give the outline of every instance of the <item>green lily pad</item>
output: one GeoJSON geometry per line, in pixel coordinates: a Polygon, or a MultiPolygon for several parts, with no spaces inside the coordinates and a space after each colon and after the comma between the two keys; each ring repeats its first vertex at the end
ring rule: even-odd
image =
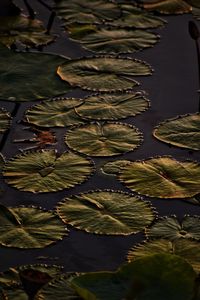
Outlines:
{"type": "Polygon", "coordinates": [[[132,93],[127,93],[119,94],[100,94],[94,95],[87,97],[82,105],[75,108],[76,111],[81,117],[96,120],[115,120],[132,116],[134,116],[148,109],[149,103],[147,99],[139,93],[132,93]]]}
{"type": "Polygon", "coordinates": [[[4,133],[9,127],[10,125],[11,120],[11,116],[10,113],[5,110],[6,109],[0,108],[0,134],[4,133]]]}
{"type": "Polygon", "coordinates": [[[84,101],[84,100],[72,98],[60,98],[52,100],[43,102],[35,105],[30,109],[26,112],[25,116],[27,122],[34,124],[38,126],[47,127],[64,127],[81,124],[84,124],[84,120],[77,114],[75,108],[81,105],[84,101]]]}
{"type": "Polygon", "coordinates": [[[134,261],[121,267],[117,272],[99,272],[86,274],[76,277],[71,281],[72,285],[83,299],[88,300],[94,299],[95,300],[114,300],[129,299],[152,300],[176,300],[178,299],[191,300],[194,292],[194,285],[196,274],[190,265],[183,259],[175,255],[165,254],[155,254],[134,261]]]}
{"type": "Polygon", "coordinates": [[[141,133],[134,126],[123,123],[106,122],[102,124],[98,123],[93,123],[73,128],[67,132],[65,139],[66,144],[71,148],[76,151],[83,153],[87,155],[96,156],[108,156],[119,155],[135,149],[140,145],[142,140],[141,133]]]}
{"type": "Polygon", "coordinates": [[[186,1],[180,0],[162,0],[148,1],[142,0],[142,7],[147,10],[151,11],[155,11],[160,13],[163,14],[180,14],[187,13],[191,12],[192,8],[186,1]]]}
{"type": "Polygon", "coordinates": [[[7,247],[24,248],[28,249],[33,248],[42,248],[47,246],[57,241],[62,239],[67,233],[66,228],[56,214],[50,211],[45,211],[39,208],[35,207],[24,207],[6,208],[1,205],[0,210],[0,244],[7,247]]]}
{"type": "Polygon", "coordinates": [[[98,190],[99,191],[91,191],[83,194],[75,195],[65,199],[57,207],[57,212],[64,222],[82,230],[92,233],[101,234],[124,235],[132,234],[141,231],[154,220],[154,212],[149,203],[143,201],[139,198],[127,193],[117,191],[107,190],[102,191],[98,190]]]}
{"type": "Polygon", "coordinates": [[[38,20],[34,19],[34,20],[22,15],[17,16],[1,17],[0,18],[0,42],[6,46],[9,47],[18,42],[24,46],[29,47],[34,47],[36,46],[49,44],[51,42],[55,39],[55,36],[51,36],[50,34],[47,34],[42,22],[38,20]]]}
{"type": "Polygon", "coordinates": [[[131,161],[125,160],[116,160],[118,161],[113,161],[109,162],[104,165],[103,166],[101,169],[103,173],[111,175],[116,175],[120,173],[121,169],[122,168],[126,166],[127,164],[131,163],[131,161]]]}
{"type": "Polygon", "coordinates": [[[194,196],[200,192],[200,166],[197,162],[193,161],[178,161],[173,158],[169,156],[165,156],[161,157],[156,157],[141,161],[135,161],[130,163],[122,168],[120,173],[118,177],[120,181],[124,183],[127,187],[136,192],[140,194],[152,197],[163,198],[185,198],[194,196]]]}
{"type": "Polygon", "coordinates": [[[22,288],[18,288],[16,289],[11,289],[3,291],[5,299],[4,297],[2,300],[27,300],[31,299],[29,297],[22,288]]]}
{"type": "Polygon", "coordinates": [[[142,76],[151,75],[152,71],[149,65],[142,61],[137,60],[128,58],[105,56],[98,56],[100,57],[80,58],[82,59],[72,60],[63,64],[58,68],[57,72],[60,77],[64,80],[68,82],[72,86],[77,86],[89,90],[95,90],[103,92],[116,91],[126,90],[131,89],[138,84],[134,79],[135,76],[142,76]]]}
{"type": "Polygon", "coordinates": [[[88,26],[83,25],[80,29],[80,24],[75,24],[69,27],[69,35],[71,39],[76,41],[80,43],[83,48],[99,53],[112,53],[116,54],[123,53],[130,53],[138,51],[146,48],[153,47],[158,41],[159,37],[155,34],[147,31],[141,30],[137,30],[123,29],[111,27],[109,28],[105,27],[99,27],[94,25],[90,25],[91,29],[90,31],[88,26]]]}
{"type": "Polygon", "coordinates": [[[0,83],[1,87],[0,92],[0,100],[17,101],[21,102],[26,101],[30,101],[47,98],[60,95],[65,93],[69,90],[69,86],[59,78],[56,74],[56,70],[59,65],[65,62],[68,59],[57,55],[49,54],[36,53],[24,52],[14,52],[1,45],[0,46],[0,55],[1,59],[0,72],[0,83]]]}
{"type": "Polygon", "coordinates": [[[162,141],[172,145],[184,148],[186,148],[194,150],[200,150],[200,134],[199,130],[200,124],[200,114],[198,113],[199,114],[194,114],[181,116],[171,119],[167,120],[160,124],[154,129],[153,134],[156,138],[162,141]]]}
{"type": "Polygon", "coordinates": [[[58,16],[62,18],[65,24],[73,23],[79,21],[77,22],[86,24],[97,23],[103,23],[105,20],[109,21],[115,19],[119,17],[121,13],[120,9],[116,3],[103,0],[92,0],[88,1],[76,0],[71,0],[70,2],[63,0],[55,0],[55,10],[58,16]]]}
{"type": "Polygon", "coordinates": [[[26,153],[19,155],[7,162],[5,166],[3,174],[7,182],[7,183],[20,190],[27,191],[35,193],[46,192],[53,192],[73,187],[77,184],[79,184],[83,182],[90,176],[93,171],[93,165],[92,161],[81,156],[70,152],[64,153],[58,157],[53,149],[49,151],[38,151],[30,153],[26,153]]]}
{"type": "Polygon", "coordinates": [[[177,216],[165,217],[161,218],[157,220],[153,226],[146,230],[146,233],[148,237],[153,238],[164,238],[168,239],[172,241],[179,239],[191,239],[200,240],[200,217],[198,216],[193,216],[186,215],[183,219],[181,223],[180,223],[176,217],[177,216]]]}

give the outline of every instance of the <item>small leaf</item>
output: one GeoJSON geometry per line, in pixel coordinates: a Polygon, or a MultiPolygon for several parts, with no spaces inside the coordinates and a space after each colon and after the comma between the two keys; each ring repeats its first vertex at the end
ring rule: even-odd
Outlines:
{"type": "Polygon", "coordinates": [[[180,0],[162,0],[148,1],[142,0],[142,7],[147,10],[151,11],[155,11],[160,13],[163,14],[180,14],[187,13],[191,12],[192,8],[186,1],[180,0]]]}
{"type": "Polygon", "coordinates": [[[129,164],[130,162],[131,164],[131,161],[125,160],[118,160],[116,161],[112,161],[105,164],[101,169],[103,173],[111,175],[116,175],[120,173],[121,169],[122,168],[129,164]]]}

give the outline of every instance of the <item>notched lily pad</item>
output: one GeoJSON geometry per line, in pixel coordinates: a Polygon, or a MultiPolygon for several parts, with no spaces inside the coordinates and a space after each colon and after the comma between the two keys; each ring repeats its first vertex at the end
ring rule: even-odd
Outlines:
{"type": "Polygon", "coordinates": [[[60,77],[64,80],[68,82],[72,86],[77,86],[87,90],[99,91],[103,92],[118,91],[131,89],[138,84],[135,80],[135,76],[144,76],[152,74],[152,70],[150,66],[146,63],[142,61],[129,58],[116,57],[112,56],[101,56],[95,57],[83,58],[69,61],[63,64],[58,68],[57,72],[60,77]]]}
{"type": "Polygon", "coordinates": [[[27,191],[35,193],[46,192],[53,192],[73,187],[77,184],[79,184],[83,182],[90,176],[93,171],[93,165],[92,161],[82,156],[69,152],[64,153],[57,157],[55,150],[45,151],[38,151],[34,152],[26,153],[19,155],[7,162],[4,169],[3,175],[6,179],[7,183],[20,190],[27,191]]]}
{"type": "Polygon", "coordinates": [[[64,199],[64,201],[58,204],[57,209],[59,215],[65,223],[69,224],[79,229],[84,230],[87,232],[99,234],[122,235],[129,235],[141,231],[154,220],[154,212],[149,203],[145,202],[140,198],[128,193],[110,190],[98,190],[76,195],[64,199]]]}
{"type": "Polygon", "coordinates": [[[10,113],[5,110],[4,108],[0,108],[0,134],[4,133],[9,127],[11,122],[11,117],[10,113]]]}
{"type": "Polygon", "coordinates": [[[120,181],[124,183],[127,187],[136,192],[140,194],[152,197],[163,198],[181,198],[192,197],[200,192],[200,166],[197,162],[193,161],[178,161],[173,158],[169,156],[165,156],[161,157],[156,157],[145,160],[132,162],[123,168],[122,168],[120,173],[118,177],[120,181]]]}
{"type": "Polygon", "coordinates": [[[141,133],[134,126],[123,123],[106,122],[102,124],[98,123],[93,123],[73,128],[67,132],[65,139],[66,144],[71,148],[76,151],[83,153],[87,155],[96,156],[108,156],[119,155],[124,153],[136,149],[140,145],[142,140],[141,133]]]}
{"type": "Polygon", "coordinates": [[[192,8],[193,7],[186,2],[187,1],[179,0],[162,0],[148,1],[142,0],[142,7],[147,10],[151,11],[155,11],[160,13],[163,14],[180,14],[187,13],[191,12],[192,8]]]}

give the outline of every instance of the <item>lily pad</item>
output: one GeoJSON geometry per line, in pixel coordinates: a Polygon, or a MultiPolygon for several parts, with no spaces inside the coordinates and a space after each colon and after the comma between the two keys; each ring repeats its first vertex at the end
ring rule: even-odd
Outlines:
{"type": "Polygon", "coordinates": [[[143,96],[139,93],[128,93],[118,94],[100,94],[94,95],[87,97],[82,105],[75,108],[76,111],[81,117],[96,120],[115,120],[128,117],[137,115],[149,108],[149,101],[143,96]]]}
{"type": "Polygon", "coordinates": [[[5,110],[6,109],[0,108],[0,134],[4,133],[9,127],[10,125],[11,117],[10,113],[5,110]]]}
{"type": "Polygon", "coordinates": [[[24,207],[6,208],[1,205],[0,210],[0,244],[7,247],[23,248],[27,249],[34,248],[42,248],[47,246],[57,241],[62,239],[67,233],[66,228],[56,214],[50,211],[45,211],[39,208],[35,207],[24,207]]]}
{"type": "Polygon", "coordinates": [[[173,158],[169,156],[164,156],[162,157],[156,157],[145,160],[132,162],[121,169],[121,171],[118,177],[120,181],[124,183],[127,187],[136,192],[140,194],[152,197],[163,198],[181,198],[192,197],[200,192],[200,166],[197,162],[193,161],[178,161],[173,158]]]}
{"type": "Polygon", "coordinates": [[[180,0],[164,0],[146,1],[143,0],[142,3],[143,3],[142,6],[143,8],[150,11],[154,11],[158,12],[162,14],[180,14],[187,13],[191,12],[192,8],[186,1],[180,0]]]}
{"type": "Polygon", "coordinates": [[[87,90],[95,90],[103,92],[126,90],[131,89],[138,84],[134,79],[135,76],[142,76],[151,75],[152,71],[149,65],[142,61],[129,58],[116,57],[106,56],[95,57],[83,58],[75,60],[70,61],[61,65],[58,69],[57,73],[62,79],[66,81],[72,86],[77,86],[87,90]]]}
{"type": "Polygon", "coordinates": [[[60,98],[48,101],[37,104],[27,111],[25,115],[27,121],[38,126],[47,127],[64,127],[81,124],[84,124],[84,120],[76,113],[75,108],[81,105],[84,101],[84,100],[72,98],[60,98]]]}
{"type": "Polygon", "coordinates": [[[60,95],[65,93],[69,90],[69,86],[59,78],[56,74],[56,70],[59,65],[65,62],[68,59],[57,55],[25,52],[16,52],[12,51],[1,45],[0,46],[0,55],[1,59],[0,72],[0,83],[1,87],[0,92],[0,100],[17,101],[21,102],[26,101],[30,101],[47,98],[60,95]]]}
{"type": "Polygon", "coordinates": [[[187,3],[196,8],[200,8],[200,4],[199,0],[186,0],[187,3]]]}
{"type": "Polygon", "coordinates": [[[90,176],[93,171],[93,165],[92,161],[81,156],[70,152],[57,156],[54,150],[44,151],[38,151],[30,153],[24,153],[19,155],[7,162],[5,166],[3,174],[7,182],[7,183],[20,190],[27,191],[35,193],[44,192],[53,192],[73,187],[77,184],[79,184],[83,182],[90,176]]]}
{"type": "Polygon", "coordinates": [[[110,28],[104,27],[100,27],[91,25],[91,32],[89,32],[89,26],[83,26],[80,29],[80,24],[70,26],[69,31],[69,35],[71,39],[76,41],[80,43],[83,48],[90,50],[94,52],[103,53],[112,53],[116,54],[123,53],[132,53],[146,48],[153,47],[158,41],[158,35],[147,31],[141,30],[136,30],[124,29],[109,27],[110,28]]]}
{"type": "Polygon", "coordinates": [[[123,123],[106,122],[102,124],[98,123],[93,123],[73,128],[67,132],[65,139],[66,144],[71,148],[76,151],[83,153],[87,155],[96,156],[108,156],[119,155],[135,149],[140,145],[142,140],[141,133],[134,126],[123,123]]]}
{"type": "Polygon", "coordinates": [[[127,164],[131,163],[131,161],[125,160],[118,160],[116,161],[112,161],[105,164],[101,169],[103,173],[111,175],[116,175],[120,173],[121,169],[122,168],[126,166],[127,164]]]}
{"type": "Polygon", "coordinates": [[[65,199],[56,207],[59,215],[65,223],[69,224],[79,229],[92,233],[101,234],[124,235],[132,234],[141,231],[154,220],[154,212],[149,203],[143,201],[139,198],[127,193],[117,191],[107,190],[102,191],[99,190],[95,191],[91,191],[83,194],[75,195],[65,199]]]}
{"type": "Polygon", "coordinates": [[[176,217],[177,216],[165,217],[161,218],[157,220],[153,226],[146,230],[146,233],[148,237],[153,238],[164,238],[168,239],[172,241],[179,239],[191,239],[200,240],[200,217],[198,216],[193,216],[185,215],[181,222],[180,223],[176,217]]]}
{"type": "Polygon", "coordinates": [[[4,298],[1,300],[27,300],[31,299],[29,297],[22,288],[19,288],[15,289],[11,289],[3,291],[5,299],[4,298]]]}
{"type": "Polygon", "coordinates": [[[102,23],[106,20],[109,21],[115,19],[119,17],[121,13],[120,8],[114,2],[102,0],[92,0],[88,1],[76,0],[71,0],[70,2],[65,0],[56,0],[55,10],[58,16],[62,18],[65,24],[76,22],[87,24],[96,23],[102,23]]]}
{"type": "Polygon", "coordinates": [[[157,126],[153,131],[153,135],[158,139],[169,144],[180,147],[195,150],[200,150],[200,133],[199,129],[200,125],[200,114],[198,113],[199,114],[194,114],[181,116],[165,121],[157,126]]]}

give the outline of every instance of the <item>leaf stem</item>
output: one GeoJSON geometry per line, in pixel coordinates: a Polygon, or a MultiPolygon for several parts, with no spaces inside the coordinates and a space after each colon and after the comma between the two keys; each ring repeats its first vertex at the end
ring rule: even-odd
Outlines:
{"type": "Polygon", "coordinates": [[[35,12],[28,2],[27,0],[23,0],[26,7],[28,11],[30,19],[34,20],[35,18],[35,12]]]}
{"type": "Polygon", "coordinates": [[[46,34],[49,34],[51,29],[54,22],[54,21],[56,14],[53,10],[49,18],[46,31],[46,34]]]}

